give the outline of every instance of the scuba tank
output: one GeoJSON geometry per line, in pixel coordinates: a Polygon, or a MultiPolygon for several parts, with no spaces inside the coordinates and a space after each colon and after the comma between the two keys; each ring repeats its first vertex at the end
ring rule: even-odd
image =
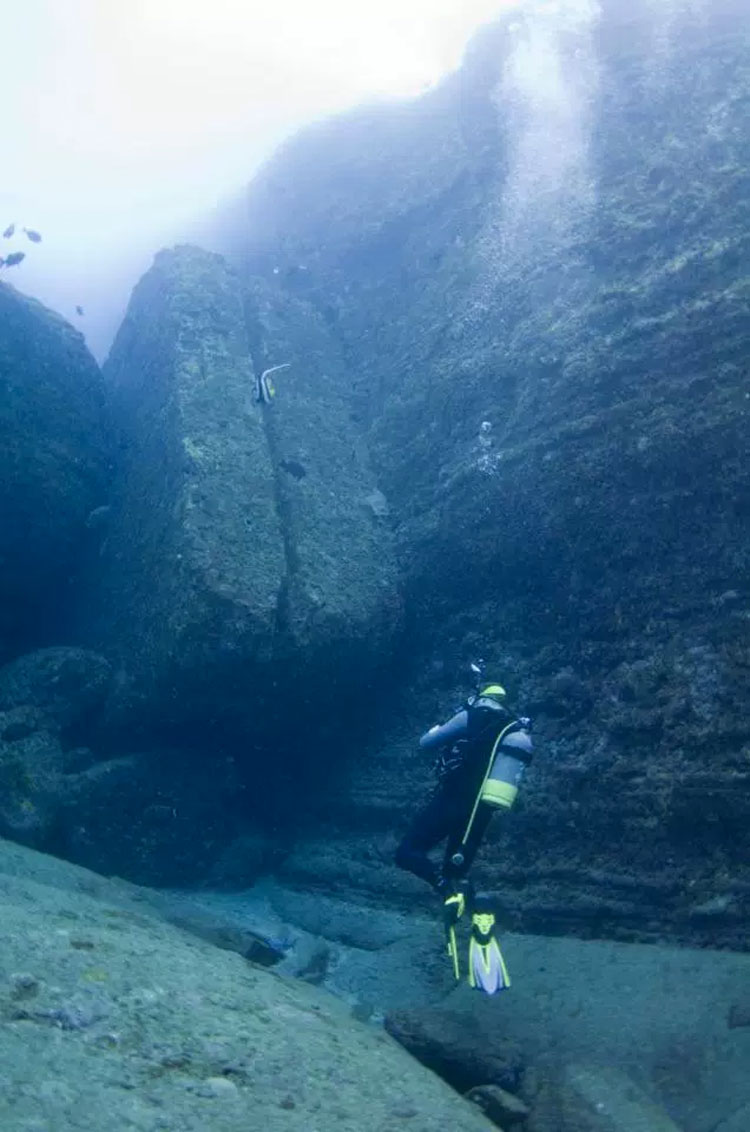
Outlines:
{"type": "MultiPolygon", "coordinates": [[[[532,760],[533,746],[531,738],[531,720],[527,717],[520,717],[509,722],[499,733],[493,744],[484,776],[472,815],[472,821],[480,801],[496,808],[510,809],[514,803],[526,768],[532,760]]],[[[485,680],[485,661],[481,659],[470,664],[470,670],[476,681],[476,692],[467,703],[467,707],[476,709],[485,704],[489,708],[496,707],[492,700],[485,701],[484,697],[492,690],[492,686],[485,688],[483,697],[482,686],[485,680]]],[[[504,690],[499,685],[495,690],[505,696],[504,690]]]]}
{"type": "MultiPolygon", "coordinates": [[[[521,781],[533,756],[533,744],[531,738],[531,720],[527,717],[518,717],[504,726],[497,735],[491,748],[486,767],[468,822],[458,849],[451,857],[451,864],[460,869],[465,863],[465,848],[468,843],[479,806],[483,803],[495,809],[510,809],[514,804],[521,781]]],[[[473,699],[472,708],[482,706],[482,696],[473,699]]]]}
{"type": "Polygon", "coordinates": [[[530,721],[523,717],[507,725],[499,734],[493,746],[487,771],[479,793],[479,800],[496,808],[510,809],[514,803],[527,766],[532,760],[533,746],[530,734],[530,721]]]}

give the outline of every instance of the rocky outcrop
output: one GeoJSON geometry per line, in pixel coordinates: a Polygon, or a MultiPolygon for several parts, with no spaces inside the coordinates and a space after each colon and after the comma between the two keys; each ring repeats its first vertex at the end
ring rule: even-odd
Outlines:
{"type": "MultiPolygon", "coordinates": [[[[90,864],[111,867],[103,847],[135,831],[120,859],[139,879],[156,879],[159,861],[179,862],[177,873],[251,876],[268,860],[263,823],[294,845],[283,860],[284,880],[411,908],[424,889],[390,865],[395,841],[429,788],[429,767],[415,755],[415,737],[463,698],[462,670],[472,653],[484,655],[535,722],[538,754],[515,812],[494,826],[477,868],[477,880],[501,899],[509,924],[535,930],[746,947],[750,902],[747,844],[750,735],[745,709],[750,685],[747,431],[746,208],[750,141],[741,109],[748,79],[747,30],[732,0],[672,6],[663,20],[650,2],[532,6],[514,12],[478,36],[462,69],[414,103],[367,108],[313,128],[286,146],[253,183],[238,264],[190,247],[161,254],[138,287],[107,366],[116,431],[117,488],[90,517],[89,532],[99,548],[80,633],[116,670],[103,735],[122,723],[116,772],[129,787],[127,805],[67,829],[69,851],[90,864]],[[257,402],[257,380],[276,365],[277,398],[269,405],[257,402]],[[403,597],[407,650],[386,665],[403,597]],[[162,748],[151,739],[157,727],[170,732],[162,748]],[[135,723],[152,733],[133,741],[135,723]]],[[[90,416],[86,407],[59,446],[35,447],[68,461],[45,470],[44,483],[63,483],[90,416]]],[[[4,289],[2,297],[26,318],[32,308],[4,289]]]]}
{"type": "Polygon", "coordinates": [[[108,447],[105,435],[103,390],[99,370],[85,346],[83,337],[61,318],[5,284],[0,284],[0,557],[0,663],[25,648],[50,641],[64,622],[65,606],[72,599],[76,577],[89,550],[90,534],[85,521],[92,511],[107,502],[108,447]]]}
{"type": "Polygon", "coordinates": [[[378,1029],[358,1023],[344,1006],[304,982],[282,978],[161,921],[133,890],[80,869],[2,842],[0,846],[0,889],[3,899],[3,928],[0,941],[0,1051],[6,1084],[0,1099],[0,1124],[9,1132],[45,1127],[71,1132],[84,1126],[153,1129],[168,1124],[192,1132],[206,1128],[243,1132],[251,1127],[298,1130],[338,1128],[343,1132],[382,1132],[403,1126],[441,1132],[448,1125],[471,1132],[488,1132],[492,1127],[478,1111],[420,1066],[378,1029]]]}
{"type": "Polygon", "coordinates": [[[96,588],[97,616],[89,622],[88,635],[117,660],[121,679],[115,706],[126,719],[156,717],[161,725],[197,724],[229,734],[252,727],[256,741],[296,723],[329,696],[331,683],[357,668],[366,671],[382,660],[399,610],[389,532],[367,502],[376,485],[350,423],[341,392],[347,376],[321,316],[267,284],[243,285],[221,258],[189,247],[161,254],[137,288],[107,365],[122,451],[116,495],[96,588]],[[287,366],[276,375],[279,395],[272,405],[258,402],[257,383],[264,369],[287,366]],[[288,695],[297,703],[297,713],[288,712],[288,695]]]}
{"type": "Polygon", "coordinates": [[[352,421],[348,400],[351,375],[323,318],[313,306],[255,278],[244,293],[250,350],[256,375],[278,363],[289,367],[278,375],[278,396],[264,416],[265,434],[274,475],[275,495],[284,548],[284,575],[279,596],[277,657],[295,668],[314,666],[319,675],[346,672],[355,663],[361,681],[385,654],[401,611],[391,532],[364,444],[352,421]]]}
{"type": "MultiPolygon", "coordinates": [[[[417,666],[409,704],[394,725],[392,744],[374,743],[329,800],[327,829],[342,836],[330,859],[329,884],[379,885],[362,852],[378,856],[400,812],[407,821],[425,777],[404,737],[452,711],[461,690],[457,664],[476,650],[493,661],[519,704],[536,716],[539,755],[522,804],[495,835],[484,879],[507,896],[518,922],[539,930],[687,938],[745,947],[750,910],[747,838],[750,733],[744,709],[750,685],[748,575],[750,570],[746,283],[748,130],[741,108],[748,80],[748,31],[732,0],[706,6],[672,5],[668,18],[649,3],[606,3],[513,13],[477,39],[462,70],[413,105],[369,109],[316,127],[286,146],[250,188],[250,267],[316,309],[332,330],[356,378],[349,395],[390,508],[407,598],[410,656],[417,666]],[[532,75],[555,75],[553,92],[532,75]]],[[[381,869],[383,891],[398,881],[381,869]]],[[[306,845],[295,858],[305,872],[306,845]]]]}
{"type": "Polygon", "coordinates": [[[51,647],[23,655],[0,669],[0,711],[32,707],[40,721],[59,730],[71,727],[96,709],[106,694],[111,680],[110,665],[101,657],[81,649],[69,647],[51,647]]]}
{"type": "Polygon", "coordinates": [[[600,24],[554,25],[555,16],[509,17],[478,40],[461,73],[417,104],[353,116],[314,130],[281,153],[251,190],[251,244],[257,269],[272,272],[323,308],[358,370],[352,399],[365,417],[386,494],[392,501],[412,594],[432,620],[434,596],[464,607],[480,587],[530,603],[556,633],[574,618],[645,623],[663,592],[663,573],[669,566],[670,602],[680,607],[699,588],[719,594],[732,587],[744,567],[729,527],[747,520],[736,508],[747,488],[741,456],[747,407],[742,376],[743,201],[747,137],[731,111],[746,82],[744,42],[727,36],[733,4],[717,4],[710,20],[676,16],[663,58],[651,46],[650,5],[605,5],[600,24]],[[563,72],[577,51],[571,79],[562,74],[545,137],[534,133],[546,108],[515,73],[521,57],[543,48],[563,72]],[[575,83],[586,68],[600,72],[586,89],[575,83]],[[629,563],[650,561],[634,586],[629,563]]]}
{"type": "Polygon", "coordinates": [[[171,921],[244,954],[249,936],[259,936],[284,953],[274,970],[315,981],[350,1005],[353,1015],[376,1022],[386,1014],[386,1028],[417,1057],[473,1100],[506,1132],[580,1132],[581,1128],[652,1132],[675,1125],[683,1132],[715,1127],[740,1132],[750,1099],[746,1065],[750,1052],[750,1027],[730,1024],[746,996],[750,956],[709,950],[505,934],[500,939],[512,982],[499,998],[489,998],[466,985],[469,925],[457,924],[462,978],[458,986],[442,942],[440,917],[402,916],[406,935],[399,940],[394,912],[354,906],[336,894],[315,897],[265,882],[233,895],[205,890],[147,894],[147,901],[171,921]]]}
{"type": "Polygon", "coordinates": [[[574,1065],[568,1068],[561,1094],[563,1118],[571,1127],[579,1128],[583,1132],[636,1132],[644,1127],[650,1132],[681,1132],[676,1123],[624,1074],[616,1069],[574,1065]]]}
{"type": "Polygon", "coordinates": [[[194,877],[209,877],[218,885],[249,884],[271,867],[278,853],[273,841],[259,829],[250,837],[242,780],[232,758],[216,756],[211,761],[191,758],[183,748],[138,746],[112,753],[100,747],[101,721],[112,685],[112,670],[105,658],[82,649],[55,647],[24,655],[0,669],[0,834],[104,872],[151,885],[183,885],[194,877]]]}
{"type": "Polygon", "coordinates": [[[77,808],[87,813],[90,807],[91,765],[96,761],[91,752],[71,742],[71,730],[95,710],[107,692],[110,676],[109,666],[103,658],[79,649],[53,648],[26,655],[0,670],[0,834],[40,848],[60,848],[61,828],[71,811],[77,808]]]}

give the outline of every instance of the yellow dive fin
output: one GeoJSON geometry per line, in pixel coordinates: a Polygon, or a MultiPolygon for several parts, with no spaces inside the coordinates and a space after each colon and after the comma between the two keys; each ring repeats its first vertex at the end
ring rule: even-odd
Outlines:
{"type": "Polygon", "coordinates": [[[511,981],[500,947],[494,935],[495,917],[494,912],[483,909],[476,909],[472,915],[472,928],[469,946],[468,981],[472,987],[490,995],[510,987],[511,981]]]}

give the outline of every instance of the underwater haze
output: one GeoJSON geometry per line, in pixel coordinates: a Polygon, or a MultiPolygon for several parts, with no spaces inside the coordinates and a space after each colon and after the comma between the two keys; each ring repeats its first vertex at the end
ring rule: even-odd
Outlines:
{"type": "Polygon", "coordinates": [[[51,0],[30,0],[14,10],[8,57],[0,82],[4,104],[12,109],[4,129],[5,176],[0,192],[1,226],[17,221],[44,233],[44,255],[29,257],[12,281],[77,324],[100,361],[106,354],[134,284],[160,246],[180,240],[211,237],[213,210],[239,197],[252,174],[280,142],[303,123],[365,101],[403,97],[427,88],[459,63],[465,43],[477,26],[504,6],[504,0],[475,0],[459,5],[444,1],[352,5],[332,0],[311,5],[292,0],[279,4],[158,0],[140,0],[125,7],[81,0],[62,6],[51,0]],[[85,318],[76,315],[75,306],[83,306],[85,318]]]}
{"type": "Polygon", "coordinates": [[[0,228],[0,935],[0,1126],[10,1132],[268,1130],[370,1132],[518,1129],[522,1132],[746,1132],[750,1127],[750,163],[750,6],[742,0],[524,0],[515,4],[249,5],[151,0],[124,6],[27,4],[2,76],[13,99],[0,228]]]}

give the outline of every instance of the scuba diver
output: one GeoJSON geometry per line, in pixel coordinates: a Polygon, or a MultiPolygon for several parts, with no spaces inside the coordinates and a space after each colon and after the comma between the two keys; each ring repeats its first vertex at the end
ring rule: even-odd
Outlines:
{"type": "Polygon", "coordinates": [[[442,898],[448,950],[457,980],[461,977],[455,926],[466,911],[472,916],[468,974],[470,984],[490,994],[510,986],[507,970],[494,934],[495,914],[487,898],[475,895],[467,875],[495,810],[512,808],[524,771],[532,759],[531,723],[527,717],[515,717],[506,704],[506,691],[500,684],[485,681],[482,662],[470,666],[477,680],[477,691],[448,722],[432,727],[420,740],[420,749],[437,751],[436,769],[438,782],[431,799],[415,819],[396,851],[396,864],[431,884],[442,898]],[[429,858],[428,852],[445,839],[446,846],[441,867],[429,858]]]}

